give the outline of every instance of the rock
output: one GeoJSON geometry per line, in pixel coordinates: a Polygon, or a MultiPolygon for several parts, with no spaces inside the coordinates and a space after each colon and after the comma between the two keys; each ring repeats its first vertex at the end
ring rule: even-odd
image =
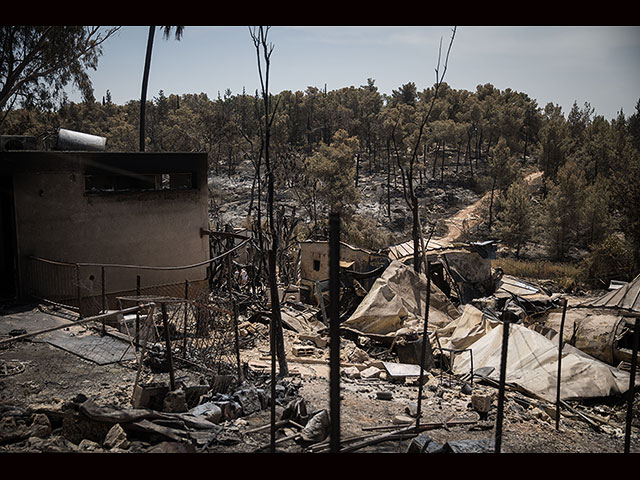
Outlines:
{"type": "Polygon", "coordinates": [[[372,366],[371,366],[360,372],[361,379],[362,378],[379,378],[382,372],[379,368],[372,366]]]}
{"type": "Polygon", "coordinates": [[[27,448],[30,450],[48,453],[57,453],[74,452],[78,451],[78,447],[74,444],[63,437],[59,436],[51,436],[45,439],[37,437],[29,437],[27,441],[27,448]]]}
{"type": "Polygon", "coordinates": [[[103,451],[102,447],[97,443],[87,439],[83,439],[78,446],[78,450],[86,452],[94,452],[103,451]]]}
{"type": "Polygon", "coordinates": [[[94,421],[81,414],[72,410],[68,410],[64,412],[62,424],[62,433],[65,439],[77,444],[82,440],[87,439],[98,442],[102,441],[105,437],[112,425],[108,423],[102,422],[94,421]]]}
{"type": "Polygon", "coordinates": [[[388,391],[378,391],[376,395],[377,399],[384,400],[392,400],[393,396],[392,392],[388,391]]]}
{"type": "Polygon", "coordinates": [[[186,400],[186,395],[183,389],[179,389],[177,390],[168,392],[165,397],[163,403],[163,411],[170,413],[179,413],[188,411],[186,400]]]}
{"type": "Polygon", "coordinates": [[[186,443],[176,442],[163,442],[156,445],[147,451],[149,453],[195,453],[196,451],[194,446],[190,444],[186,443]]]}
{"type": "Polygon", "coordinates": [[[552,418],[544,411],[538,407],[534,407],[532,411],[530,412],[533,417],[546,422],[551,422],[552,418]]]}
{"type": "Polygon", "coordinates": [[[450,441],[445,444],[442,449],[443,453],[495,453],[495,439],[480,439],[478,440],[464,440],[450,441]]]}
{"type": "Polygon", "coordinates": [[[473,410],[474,410],[480,413],[488,413],[491,408],[493,401],[492,395],[488,394],[481,394],[473,394],[471,400],[473,410]]]}
{"type": "Polygon", "coordinates": [[[473,393],[473,389],[469,384],[465,383],[464,384],[460,390],[462,394],[466,395],[470,395],[473,393]]]}
{"type": "Polygon", "coordinates": [[[260,391],[254,387],[248,387],[242,389],[236,390],[233,395],[233,399],[241,406],[242,414],[247,415],[260,411],[266,403],[262,397],[261,399],[260,391]]]}
{"type": "Polygon", "coordinates": [[[392,419],[392,423],[394,424],[401,425],[405,425],[414,423],[414,419],[404,415],[397,415],[392,419]]]}
{"type": "Polygon", "coordinates": [[[218,424],[222,419],[223,414],[222,410],[219,406],[212,402],[207,402],[197,406],[188,411],[189,414],[196,416],[203,416],[207,421],[218,424]]]}
{"type": "Polygon", "coordinates": [[[361,374],[359,369],[356,367],[351,366],[353,367],[346,367],[342,369],[342,375],[348,378],[355,379],[361,378],[361,374]]]}
{"type": "Polygon", "coordinates": [[[52,433],[52,427],[49,418],[44,414],[38,413],[34,414],[32,423],[29,428],[30,436],[41,438],[45,438],[52,433]]]}
{"type": "Polygon", "coordinates": [[[313,443],[322,441],[326,439],[329,433],[330,421],[327,410],[321,410],[312,416],[307,423],[304,429],[300,432],[301,438],[304,442],[309,442],[313,443]]]}
{"type": "Polygon", "coordinates": [[[436,453],[442,451],[442,446],[436,442],[426,433],[422,433],[413,439],[412,440],[407,450],[407,453],[436,453]]]}
{"type": "Polygon", "coordinates": [[[415,402],[410,402],[408,406],[405,407],[405,413],[412,417],[417,417],[417,403],[415,402]]]}
{"type": "Polygon", "coordinates": [[[115,424],[108,432],[103,443],[103,446],[108,449],[113,449],[117,448],[121,449],[125,449],[129,447],[130,443],[128,440],[126,433],[123,429],[120,424],[115,424]]]}

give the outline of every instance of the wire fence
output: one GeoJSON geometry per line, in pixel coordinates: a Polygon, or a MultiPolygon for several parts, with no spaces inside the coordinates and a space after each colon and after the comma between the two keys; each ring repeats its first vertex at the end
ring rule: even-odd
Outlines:
{"type": "Polygon", "coordinates": [[[12,396],[29,396],[29,402],[50,402],[55,398],[69,399],[72,395],[83,394],[115,405],[132,400],[136,385],[162,383],[172,388],[222,377],[240,379],[242,373],[239,350],[238,311],[261,299],[261,295],[251,295],[256,283],[249,280],[243,264],[236,262],[239,248],[234,247],[207,262],[183,267],[140,267],[125,265],[73,264],[33,257],[28,264],[26,281],[29,295],[40,302],[42,320],[51,326],[42,330],[37,329],[0,339],[0,353],[9,349],[19,350],[21,340],[29,340],[38,345],[39,354],[28,359],[17,360],[0,354],[0,374],[11,375],[27,369],[36,392],[22,388],[12,396]],[[161,270],[174,280],[168,283],[150,284],[161,270]],[[71,362],[62,350],[73,353],[76,358],[71,362]],[[194,280],[195,272],[206,273],[206,277],[194,280]],[[127,284],[128,288],[108,288],[108,286],[127,284]],[[58,348],[50,348],[40,344],[48,344],[58,348]]]}

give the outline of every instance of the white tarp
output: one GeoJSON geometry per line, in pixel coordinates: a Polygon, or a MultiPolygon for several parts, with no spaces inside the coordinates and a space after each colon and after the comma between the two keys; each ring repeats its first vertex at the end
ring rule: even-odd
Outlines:
{"type": "MultiPolygon", "coordinates": [[[[506,383],[519,387],[547,401],[554,402],[556,397],[558,349],[557,336],[555,342],[520,324],[510,324],[506,373],[506,383]]],[[[565,343],[563,347],[561,378],[561,400],[607,396],[623,393],[629,389],[629,373],[608,365],[565,343]]],[[[494,367],[493,371],[488,377],[499,381],[503,331],[501,323],[471,344],[474,370],[483,367],[494,367]]],[[[470,370],[470,355],[460,355],[455,357],[453,370],[455,374],[467,374],[470,370]]]]}
{"type": "MultiPolygon", "coordinates": [[[[413,268],[402,263],[394,260],[374,283],[369,291],[350,318],[343,322],[341,326],[366,334],[376,334],[393,336],[399,329],[412,329],[421,331],[425,308],[427,281],[424,274],[419,275],[414,272],[413,268]]],[[[442,326],[447,324],[454,318],[458,316],[458,312],[441,291],[432,282],[431,289],[429,316],[429,325],[442,326]]]]}
{"type": "Polygon", "coordinates": [[[434,349],[438,347],[452,349],[466,349],[477,340],[483,336],[490,330],[501,324],[500,322],[485,315],[478,309],[471,304],[467,304],[464,309],[462,315],[444,327],[434,330],[430,335],[430,341],[434,349]]]}

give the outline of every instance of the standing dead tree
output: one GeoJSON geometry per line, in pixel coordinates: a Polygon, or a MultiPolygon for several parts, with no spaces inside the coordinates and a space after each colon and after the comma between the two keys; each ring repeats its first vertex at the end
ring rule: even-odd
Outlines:
{"type": "Polygon", "coordinates": [[[269,27],[261,27],[250,29],[250,33],[256,49],[258,67],[264,111],[264,145],[263,149],[267,179],[267,211],[271,240],[271,244],[268,257],[268,267],[271,310],[271,343],[272,371],[275,370],[276,349],[279,366],[279,376],[288,376],[288,369],[285,354],[279,296],[277,285],[276,264],[279,241],[279,236],[277,230],[277,224],[274,218],[274,174],[270,158],[270,141],[271,129],[277,107],[277,103],[272,112],[269,91],[269,79],[270,59],[274,46],[267,41],[269,27]]]}
{"type": "Polygon", "coordinates": [[[442,73],[440,75],[440,68],[442,49],[442,41],[440,45],[437,65],[435,70],[436,78],[434,86],[434,92],[429,107],[421,120],[415,140],[415,145],[410,149],[408,167],[402,165],[401,158],[404,153],[404,148],[402,152],[396,146],[397,158],[402,180],[404,198],[412,214],[412,236],[414,248],[414,270],[420,274],[422,261],[421,257],[424,253],[421,248],[422,230],[419,213],[419,203],[414,188],[414,168],[417,161],[420,150],[419,148],[426,126],[429,121],[438,93],[439,89],[443,82],[447,68],[449,55],[457,29],[454,26],[445,58],[442,73]]]}

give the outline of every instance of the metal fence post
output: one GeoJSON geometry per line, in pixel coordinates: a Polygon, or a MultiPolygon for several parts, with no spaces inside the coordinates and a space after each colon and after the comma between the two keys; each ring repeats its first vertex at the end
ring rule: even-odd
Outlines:
{"type": "Polygon", "coordinates": [[[228,261],[228,287],[229,295],[233,317],[234,328],[235,344],[237,366],[238,376],[239,381],[242,382],[242,368],[240,354],[238,321],[235,301],[233,297],[233,284],[232,286],[233,278],[233,266],[232,257],[230,253],[227,257],[228,261]]]}
{"type": "Polygon", "coordinates": [[[75,266],[76,272],[76,280],[77,290],[76,294],[77,294],[78,309],[79,319],[82,319],[81,298],[80,272],[80,267],[77,263],[75,266]]]}
{"type": "Polygon", "coordinates": [[[495,453],[501,453],[503,419],[504,407],[504,401],[506,377],[506,372],[508,348],[508,342],[510,323],[509,314],[508,310],[502,314],[503,329],[502,348],[501,355],[500,376],[498,402],[498,407],[496,424],[495,453]]]}
{"type": "Polygon", "coordinates": [[[329,219],[329,278],[330,310],[329,314],[330,330],[330,413],[331,420],[330,441],[330,449],[332,453],[339,453],[340,449],[340,330],[339,320],[340,282],[339,276],[340,248],[340,217],[338,213],[331,213],[329,219]]]}
{"type": "Polygon", "coordinates": [[[630,453],[630,448],[631,422],[632,418],[634,394],[635,388],[635,382],[637,363],[638,348],[640,331],[640,317],[636,317],[634,326],[633,349],[631,364],[631,368],[629,384],[628,400],[626,421],[624,453],[630,453]]]}
{"type": "MultiPolygon", "coordinates": [[[[140,317],[139,312],[136,312],[135,329],[135,339],[136,337],[135,345],[135,349],[137,353],[139,350],[140,321],[140,317]]],[[[141,279],[140,275],[136,275],[136,297],[140,296],[141,284],[141,279]]],[[[138,303],[140,299],[138,297],[138,303]]]]}
{"type": "Polygon", "coordinates": [[[430,302],[431,278],[427,269],[427,289],[426,296],[425,315],[421,351],[420,370],[417,405],[416,427],[416,431],[419,431],[421,412],[421,403],[423,389],[424,375],[424,368],[426,353],[426,345],[429,340],[427,331],[428,325],[430,302]]]}
{"type": "Polygon", "coordinates": [[[560,416],[560,400],[561,378],[561,364],[562,360],[563,338],[563,333],[565,321],[566,312],[567,308],[567,300],[565,297],[563,300],[563,311],[562,315],[559,335],[558,356],[557,382],[556,403],[556,422],[555,426],[557,431],[559,430],[560,416]]]}
{"type": "Polygon", "coordinates": [[[170,336],[168,320],[167,318],[166,303],[161,303],[161,307],[163,322],[164,334],[165,338],[166,350],[167,359],[169,366],[170,381],[171,391],[175,391],[175,380],[172,354],[170,336]]]}

